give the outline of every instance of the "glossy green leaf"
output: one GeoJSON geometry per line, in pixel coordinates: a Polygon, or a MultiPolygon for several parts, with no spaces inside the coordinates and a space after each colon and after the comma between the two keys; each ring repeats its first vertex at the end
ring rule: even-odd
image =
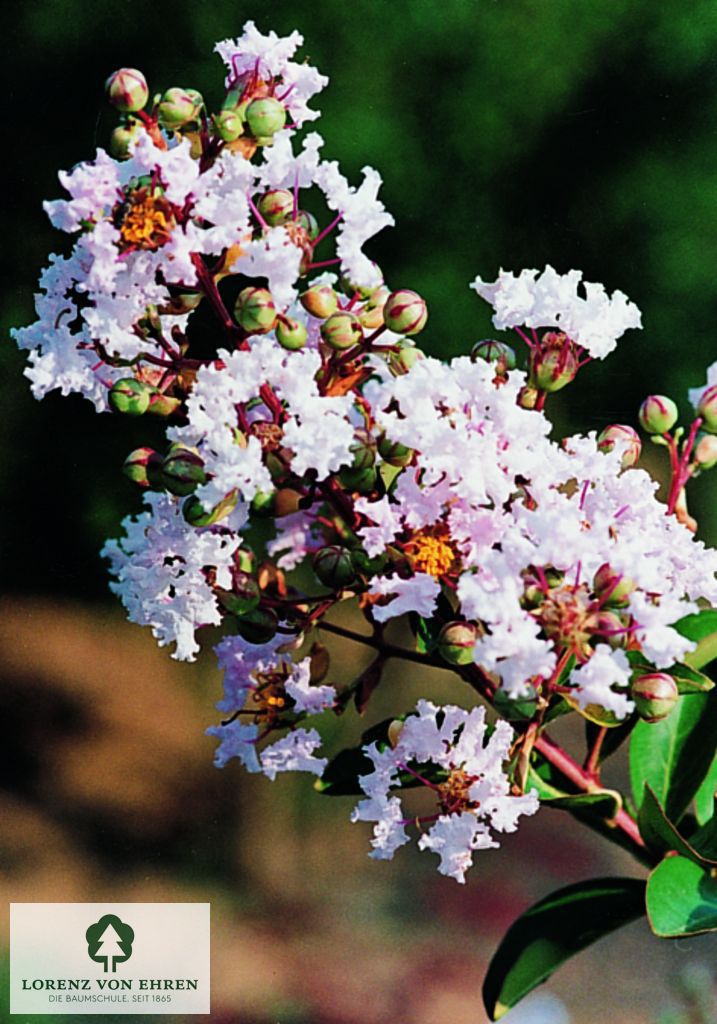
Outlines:
{"type": "Polygon", "coordinates": [[[698,613],[685,617],[674,625],[680,634],[697,642],[697,649],[685,656],[685,660],[691,666],[697,669],[703,668],[717,658],[717,611],[710,609],[706,609],[698,613]]]}
{"type": "Polygon", "coordinates": [[[717,931],[717,879],[690,859],[678,855],[666,857],[650,874],[647,885],[646,901],[648,918],[653,932],[660,937],[674,938],[717,931]]]}
{"type": "Polygon", "coordinates": [[[644,881],[627,878],[604,878],[579,883],[557,891],[533,906],[510,927],[492,960],[483,987],[484,1004],[491,1020],[498,1020],[532,990],[547,979],[561,964],[596,940],[644,914],[644,881]]]}
{"type": "MultiPolygon", "coordinates": [[[[689,664],[679,662],[668,668],[658,670],[669,674],[675,680],[680,694],[709,692],[715,687],[715,683],[705,674],[689,664]]],[[[654,665],[646,660],[640,651],[626,652],[632,668],[633,676],[650,673],[658,671],[654,665]]]]}
{"type": "Polygon", "coordinates": [[[717,794],[717,757],[715,757],[703,781],[697,791],[694,798],[695,808],[695,814],[699,824],[703,825],[713,817],[715,808],[715,797],[717,794]]]}
{"type": "Polygon", "coordinates": [[[673,822],[670,821],[652,789],[646,784],[644,797],[638,818],[640,832],[647,845],[652,849],[661,852],[676,852],[698,864],[702,868],[710,869],[717,866],[717,862],[704,854],[693,843],[698,843],[695,837],[691,843],[680,834],[673,822]]]}
{"type": "Polygon", "coordinates": [[[633,731],[630,747],[630,773],[633,796],[637,806],[641,806],[646,783],[650,786],[671,821],[677,823],[698,790],[711,764],[717,744],[717,731],[715,727],[715,716],[717,712],[717,690],[711,693],[682,696],[672,713],[665,719],[656,723],[639,722],[633,731]]]}

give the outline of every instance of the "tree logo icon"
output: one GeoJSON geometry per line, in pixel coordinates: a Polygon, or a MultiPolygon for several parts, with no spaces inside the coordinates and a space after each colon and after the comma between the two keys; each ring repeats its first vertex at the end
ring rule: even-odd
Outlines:
{"type": "Polygon", "coordinates": [[[131,957],[134,932],[132,928],[115,915],[109,914],[103,916],[86,930],[86,938],[89,956],[94,962],[103,963],[105,972],[115,972],[117,964],[127,961],[131,957]]]}

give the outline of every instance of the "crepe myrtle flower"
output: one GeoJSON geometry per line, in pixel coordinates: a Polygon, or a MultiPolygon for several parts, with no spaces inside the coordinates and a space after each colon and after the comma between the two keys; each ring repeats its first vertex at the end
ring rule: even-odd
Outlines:
{"type": "Polygon", "coordinates": [[[352,816],[352,821],[371,821],[375,823],[371,857],[389,860],[398,847],[409,841],[406,828],[414,824],[420,828],[419,848],[430,850],[440,856],[439,872],[463,883],[475,850],[500,846],[492,833],[516,831],[519,816],[534,814],[540,807],[536,791],[516,796],[504,768],[514,736],[511,726],[499,721],[491,732],[486,725],[484,707],[467,710],[451,705],[441,708],[426,700],[419,700],[414,713],[407,717],[393,743],[381,747],[375,742],[364,749],[373,764],[374,771],[359,778],[366,798],[357,805],[352,816]],[[435,812],[416,818],[404,817],[399,798],[391,795],[392,790],[400,788],[402,779],[408,779],[429,791],[436,805],[435,812]]]}

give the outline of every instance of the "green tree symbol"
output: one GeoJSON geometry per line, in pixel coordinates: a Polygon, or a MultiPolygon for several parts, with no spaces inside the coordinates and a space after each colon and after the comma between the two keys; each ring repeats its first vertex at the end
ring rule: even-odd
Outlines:
{"type": "Polygon", "coordinates": [[[104,964],[104,972],[115,972],[117,963],[126,962],[132,954],[132,946],[134,938],[134,930],[115,915],[108,914],[103,916],[94,924],[89,927],[86,932],[86,939],[88,947],[88,954],[93,961],[104,964]]]}

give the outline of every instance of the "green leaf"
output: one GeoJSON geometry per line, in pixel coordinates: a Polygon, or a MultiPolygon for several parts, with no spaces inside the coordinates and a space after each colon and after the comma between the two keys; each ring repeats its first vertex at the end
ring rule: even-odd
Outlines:
{"type": "Polygon", "coordinates": [[[717,866],[717,861],[711,859],[696,848],[697,836],[693,837],[694,846],[684,838],[667,816],[650,786],[646,784],[644,797],[638,818],[638,823],[641,835],[649,847],[660,852],[674,851],[691,860],[703,868],[710,869],[717,866]]]}
{"type": "Polygon", "coordinates": [[[715,808],[715,797],[717,794],[717,757],[715,757],[703,781],[695,794],[694,800],[696,817],[699,824],[704,825],[713,817],[715,808]]]}
{"type": "Polygon", "coordinates": [[[685,656],[685,661],[694,668],[699,669],[711,663],[717,656],[717,611],[712,609],[706,609],[698,613],[685,617],[674,625],[680,634],[698,643],[697,649],[685,656]]]}
{"type": "Polygon", "coordinates": [[[653,932],[660,937],[674,938],[717,931],[717,880],[707,871],[687,858],[678,855],[666,857],[650,874],[647,884],[646,902],[648,918],[653,932]]]}
{"type": "Polygon", "coordinates": [[[510,927],[492,960],[483,987],[484,1004],[491,1020],[498,1020],[527,994],[544,981],[565,961],[596,940],[644,914],[644,881],[628,878],[606,878],[582,882],[557,891],[533,906],[510,927]]]}
{"type": "Polygon", "coordinates": [[[711,693],[682,696],[672,713],[665,719],[656,723],[639,722],[633,731],[630,747],[630,773],[633,796],[637,807],[641,806],[646,782],[651,787],[670,820],[677,823],[697,791],[711,764],[717,743],[717,733],[714,727],[715,715],[717,711],[717,690],[711,693]]]}

